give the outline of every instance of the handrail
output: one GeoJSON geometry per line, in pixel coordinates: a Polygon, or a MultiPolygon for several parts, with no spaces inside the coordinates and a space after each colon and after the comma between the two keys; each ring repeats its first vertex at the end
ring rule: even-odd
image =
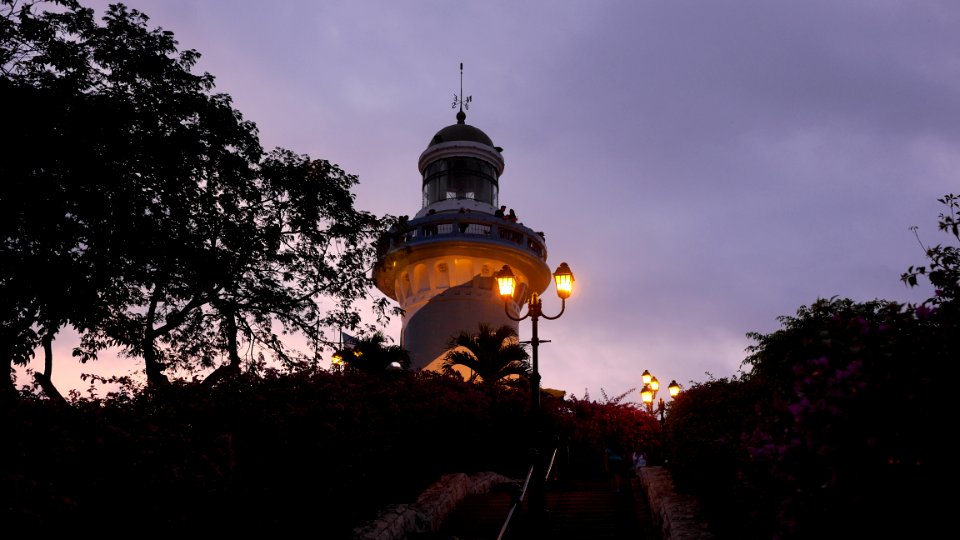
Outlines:
{"type": "Polygon", "coordinates": [[[544,481],[549,480],[552,468],[554,464],[557,453],[557,448],[554,448],[552,452],[550,460],[547,467],[546,466],[546,471],[544,481]]]}
{"type": "Polygon", "coordinates": [[[514,499],[508,512],[505,520],[497,537],[497,540],[502,540],[510,524],[513,515],[516,509],[521,503],[525,495],[534,471],[534,466],[531,466],[528,470],[525,480],[519,494],[514,499]]]}
{"type": "MultiPolygon", "coordinates": [[[[525,480],[519,493],[515,498],[508,512],[505,520],[497,537],[497,540],[502,540],[508,529],[513,515],[522,502],[525,496],[534,472],[534,467],[532,464],[526,475],[525,480]]],[[[549,479],[550,473],[555,462],[557,452],[557,448],[553,448],[548,466],[546,468],[545,480],[549,479]]]]}

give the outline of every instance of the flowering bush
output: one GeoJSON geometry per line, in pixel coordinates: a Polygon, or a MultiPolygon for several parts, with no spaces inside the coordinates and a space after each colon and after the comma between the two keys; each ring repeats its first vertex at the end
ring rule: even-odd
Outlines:
{"type": "MultiPolygon", "coordinates": [[[[722,378],[691,385],[673,400],[665,422],[667,447],[670,458],[668,464],[678,491],[696,494],[701,502],[702,510],[717,529],[716,533],[728,532],[727,516],[741,515],[755,504],[742,489],[738,473],[742,452],[741,437],[757,415],[768,409],[761,405],[763,397],[756,384],[745,380],[722,378]]],[[[751,520],[737,519],[734,524],[752,523],[758,516],[751,516],[751,520]]],[[[738,527],[734,536],[743,535],[745,528],[738,527]]]]}
{"type": "MultiPolygon", "coordinates": [[[[945,474],[944,445],[948,393],[935,383],[943,381],[946,368],[960,358],[960,320],[957,294],[960,263],[955,246],[939,246],[925,250],[931,261],[930,267],[911,267],[902,280],[915,286],[917,276],[928,275],[936,288],[936,296],[917,306],[880,300],[858,303],[848,299],[821,299],[798,310],[796,316],[779,318],[783,328],[767,335],[749,334],[756,342],[743,364],[750,369],[738,378],[714,380],[692,387],[678,398],[668,419],[669,446],[678,487],[698,495],[717,533],[730,538],[919,537],[930,535],[941,527],[938,476],[945,474]]],[[[952,211],[941,215],[941,228],[959,239],[954,217],[958,198],[950,196],[942,200],[952,211]]]]}
{"type": "Polygon", "coordinates": [[[948,361],[946,342],[937,317],[926,309],[885,302],[858,303],[837,299],[821,300],[798,311],[798,316],[781,318],[785,328],[766,336],[755,335],[758,342],[745,362],[753,367],[751,372],[733,380],[722,379],[694,386],[677,399],[668,421],[677,485],[700,495],[719,531],[741,538],[804,538],[853,534],[886,534],[894,530],[915,532],[925,524],[915,518],[930,515],[937,453],[942,444],[936,434],[943,421],[937,415],[946,409],[944,394],[931,389],[948,361]]]}
{"type": "MultiPolygon", "coordinates": [[[[530,396],[526,389],[473,384],[427,372],[395,372],[390,375],[327,371],[282,373],[266,370],[223,381],[212,387],[189,383],[116,394],[104,399],[71,399],[69,408],[26,391],[0,409],[5,444],[0,446],[0,505],[5,529],[58,532],[96,524],[151,532],[290,533],[322,526],[326,538],[343,538],[386,505],[411,501],[444,473],[492,471],[521,479],[528,468],[531,439],[530,396]]],[[[650,427],[650,416],[625,405],[565,401],[544,396],[543,419],[547,434],[561,433],[577,456],[609,432],[638,441],[649,440],[638,432],[650,427]]]]}
{"type": "Polygon", "coordinates": [[[556,435],[559,448],[564,452],[561,467],[565,466],[571,474],[588,476],[601,474],[604,470],[604,451],[608,448],[619,448],[629,456],[632,451],[643,453],[653,462],[661,461],[662,440],[660,425],[655,416],[632,403],[623,402],[619,399],[605,400],[601,402],[591,400],[586,396],[579,400],[575,396],[568,400],[547,400],[545,404],[550,424],[550,431],[556,435]]]}
{"type": "MultiPolygon", "coordinates": [[[[744,470],[744,479],[764,488],[770,482],[784,495],[776,512],[779,532],[786,537],[805,537],[846,528],[851,534],[873,523],[887,530],[907,522],[876,522],[877,511],[890,516],[901,514],[916,501],[931,502],[926,497],[903,498],[903,494],[931,487],[934,417],[940,393],[928,391],[946,359],[929,346],[937,341],[937,328],[924,309],[879,302],[856,304],[849,301],[820,302],[788,331],[801,340],[793,350],[807,353],[790,366],[789,387],[775,396],[776,421],[760,422],[744,441],[749,460],[744,470]]],[[[778,361],[760,348],[750,360],[758,364],[778,361]]]]}

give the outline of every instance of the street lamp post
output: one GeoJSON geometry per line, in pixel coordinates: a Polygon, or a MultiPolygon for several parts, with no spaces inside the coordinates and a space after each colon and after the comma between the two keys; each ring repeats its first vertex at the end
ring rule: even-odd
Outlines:
{"type": "MultiPolygon", "coordinates": [[[[535,443],[539,444],[541,440],[541,426],[540,381],[538,357],[538,347],[541,342],[538,336],[538,322],[540,318],[554,320],[562,316],[565,310],[565,300],[571,296],[574,278],[567,263],[563,262],[554,273],[556,288],[562,303],[560,312],[554,316],[545,315],[542,311],[542,301],[538,293],[532,293],[528,301],[528,313],[521,317],[516,317],[510,313],[509,304],[513,300],[516,289],[516,278],[508,264],[496,273],[497,284],[507,317],[517,322],[530,318],[532,322],[531,344],[532,354],[532,373],[530,382],[531,398],[531,411],[535,443]]],[[[530,505],[531,513],[539,517],[545,509],[545,474],[541,454],[536,447],[533,459],[533,471],[530,488],[530,505]]]]}
{"type": "MultiPolygon", "coordinates": [[[[653,413],[653,401],[660,387],[659,381],[656,377],[651,375],[649,371],[645,370],[641,376],[643,384],[641,391],[641,399],[645,406],[648,412],[653,413]]],[[[656,410],[662,425],[665,419],[666,404],[663,398],[659,398],[656,410]]],[[[680,392],[682,387],[673,379],[668,386],[668,390],[671,397],[676,397],[680,392]]]]}
{"type": "Polygon", "coordinates": [[[344,360],[341,354],[338,352],[333,355],[331,359],[331,365],[334,371],[339,373],[343,369],[344,360]]]}

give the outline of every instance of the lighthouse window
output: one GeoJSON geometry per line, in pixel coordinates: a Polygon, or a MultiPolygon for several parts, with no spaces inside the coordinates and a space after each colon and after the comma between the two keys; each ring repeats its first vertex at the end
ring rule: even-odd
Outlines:
{"type": "Polygon", "coordinates": [[[424,170],[423,201],[424,206],[446,199],[471,199],[496,206],[498,193],[496,168],[491,164],[479,159],[461,158],[441,159],[428,165],[424,170]]]}

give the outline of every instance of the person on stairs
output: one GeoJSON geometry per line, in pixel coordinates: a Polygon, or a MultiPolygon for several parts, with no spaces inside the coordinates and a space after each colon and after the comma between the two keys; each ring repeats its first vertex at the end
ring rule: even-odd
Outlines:
{"type": "Polygon", "coordinates": [[[604,458],[605,470],[607,474],[612,476],[614,491],[619,493],[621,490],[622,477],[626,461],[624,453],[618,444],[614,443],[606,447],[604,454],[604,458]]]}

